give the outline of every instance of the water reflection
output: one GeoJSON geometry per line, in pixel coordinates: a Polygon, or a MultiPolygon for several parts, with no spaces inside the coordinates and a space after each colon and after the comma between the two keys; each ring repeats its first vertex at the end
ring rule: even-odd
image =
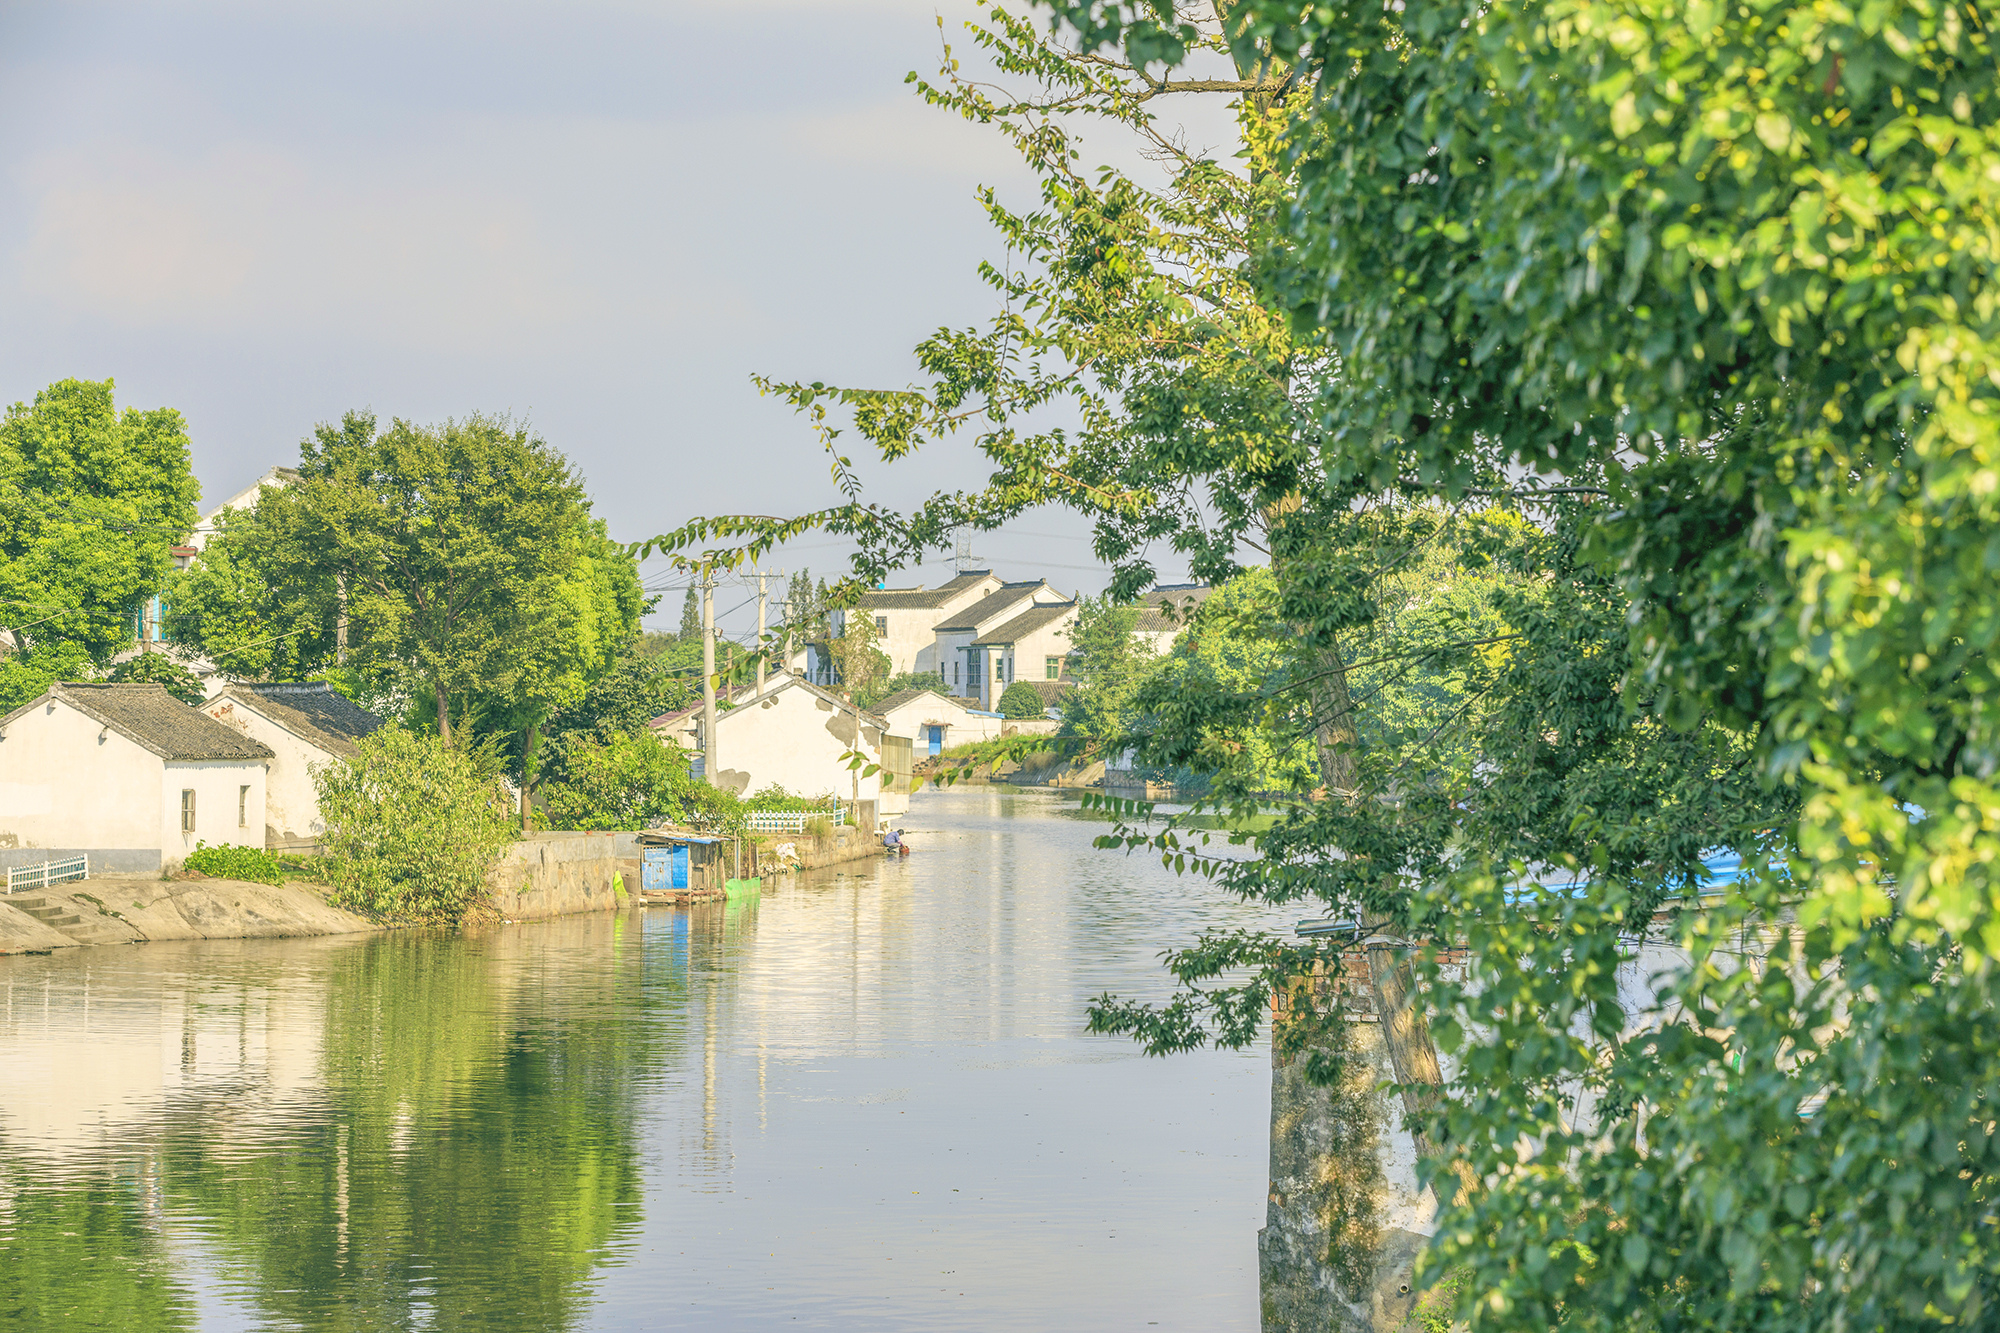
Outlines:
{"type": "Polygon", "coordinates": [[[1264,1065],[1259,1054],[1156,1063],[1079,1033],[1083,1000],[1101,990],[1157,988],[1156,951],[1227,907],[1151,865],[1090,850],[1096,828],[1050,798],[975,791],[927,797],[908,821],[917,854],[776,888],[762,899],[682,912],[573,919],[458,936],[405,933],[361,939],[170,944],[0,961],[0,1325],[43,1328],[564,1329],[590,1327],[939,1327],[1255,1326],[1253,1233],[1261,1212],[1264,1065]]]}

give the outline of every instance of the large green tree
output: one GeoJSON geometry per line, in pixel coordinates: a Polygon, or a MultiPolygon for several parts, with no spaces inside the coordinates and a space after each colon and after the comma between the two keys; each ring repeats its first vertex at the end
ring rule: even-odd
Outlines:
{"type": "Polygon", "coordinates": [[[296,483],[266,490],[252,512],[232,517],[174,591],[170,629],[235,673],[292,676],[343,668],[365,692],[402,708],[448,741],[456,733],[509,737],[525,785],[532,782],[536,733],[557,710],[577,702],[634,638],[645,603],[631,558],[592,516],[580,482],[563,456],[520,424],[479,416],[427,428],[396,420],[383,430],[369,414],[349,413],[338,426],[322,426],[304,444],[296,483]]]}
{"type": "Polygon", "coordinates": [[[132,641],[133,620],[142,604],[159,591],[172,564],[171,548],[184,540],[194,524],[198,486],[193,477],[186,424],[175,409],[116,409],[112,382],[62,381],[39,392],[32,404],[14,404],[0,422],[0,710],[25,702],[59,679],[87,676],[132,641]]]}
{"type": "MultiPolygon", "coordinates": [[[[1991,868],[1998,848],[1991,553],[2000,543],[2000,305],[1991,291],[2000,185],[2000,116],[1989,11],[1972,4],[1663,6],[1618,2],[1290,6],[1247,0],[1229,11],[1238,57],[1289,61],[1313,93],[1296,130],[1299,188],[1269,272],[1308,336],[1343,366],[1325,396],[1325,469],[1464,497],[1503,474],[1602,497],[1564,515],[1590,591],[1575,612],[1625,627],[1619,655],[1584,663],[1615,678],[1637,734],[1674,746],[1711,718],[1742,739],[1735,767],[1790,795],[1758,859],[1780,865],[1683,917],[1678,936],[1693,962],[1636,1028],[1612,986],[1618,936],[1647,922],[1641,867],[1618,864],[1634,810],[1587,826],[1599,865],[1590,892],[1548,899],[1505,892],[1504,842],[1479,828],[1427,899],[1474,948],[1471,981],[1438,989],[1464,1050],[1464,1073],[1431,1122],[1479,1188],[1457,1199],[1433,1255],[1467,1274],[1460,1311],[1476,1327],[1928,1327],[1990,1320],[2000,1293],[2000,1248],[1990,1223],[2000,1146],[1992,1131],[1993,1041],[2000,917],[1991,868]],[[1748,927],[1769,931],[1771,967],[1736,967],[1721,950],[1748,927]],[[1571,1118],[1577,1087],[1599,1099],[1597,1116],[1571,1118]],[[1826,1105],[1803,1123],[1796,1106],[1822,1092],[1826,1105]]],[[[1169,59],[1194,33],[1169,10],[1111,3],[1067,10],[1089,35],[1169,59]]]]}

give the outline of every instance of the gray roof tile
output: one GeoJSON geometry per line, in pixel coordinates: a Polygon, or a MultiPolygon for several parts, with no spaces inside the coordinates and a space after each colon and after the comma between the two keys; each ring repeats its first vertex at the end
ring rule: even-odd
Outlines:
{"type": "Polygon", "coordinates": [[[383,719],[359,707],[324,682],[239,683],[224,690],[217,698],[234,698],[328,752],[344,758],[353,755],[356,742],[385,724],[383,719]]]}
{"type": "Polygon", "coordinates": [[[989,632],[979,637],[976,645],[1011,644],[1073,612],[1075,608],[1075,602],[1038,605],[989,632]]]}
{"type": "Polygon", "coordinates": [[[1045,580],[1037,580],[1004,584],[997,590],[953,615],[951,622],[937,626],[938,632],[977,630],[980,625],[1004,613],[1030,597],[1035,590],[1045,586],[1045,580]]]}
{"type": "MultiPolygon", "coordinates": [[[[162,685],[151,683],[125,683],[65,682],[56,685],[42,698],[56,697],[148,750],[168,760],[264,760],[274,757],[274,751],[170,695],[162,685]]],[[[39,698],[8,716],[7,722],[43,702],[39,698]]]]}

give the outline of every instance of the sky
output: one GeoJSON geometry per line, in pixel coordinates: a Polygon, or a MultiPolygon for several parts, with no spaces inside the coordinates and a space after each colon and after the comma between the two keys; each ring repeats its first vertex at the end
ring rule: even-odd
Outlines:
{"type": "MultiPolygon", "coordinates": [[[[957,0],[572,0],[341,0],[0,0],[0,402],[26,401],[52,380],[115,378],[120,405],[178,408],[188,419],[205,509],[290,461],[313,426],[354,407],[425,423],[479,411],[519,415],[576,463],[615,538],[635,542],[707,513],[795,513],[837,502],[819,443],[789,408],[756,393],[751,374],[890,388],[913,380],[913,345],[938,327],[982,321],[993,307],[975,267],[1000,250],[974,199],[982,183],[1026,206],[1034,184],[997,135],[922,104],[903,76],[937,68],[941,17],[956,44],[974,7],[957,0]]],[[[1002,573],[1093,594],[1109,579],[1075,517],[1049,511],[975,540],[973,554],[1002,573]]],[[[976,485],[984,474],[972,446],[944,444],[894,468],[865,467],[870,499],[907,507],[937,488],[976,485]]],[[[848,547],[820,535],[774,554],[767,568],[838,574],[848,547]]],[[[676,578],[656,560],[645,573],[668,593],[649,623],[670,626],[680,617],[676,578]]],[[[946,556],[891,582],[937,584],[952,573],[946,556]]],[[[1223,143],[1226,119],[1191,128],[1223,143]]],[[[1163,581],[1186,570],[1159,551],[1163,581]]]]}

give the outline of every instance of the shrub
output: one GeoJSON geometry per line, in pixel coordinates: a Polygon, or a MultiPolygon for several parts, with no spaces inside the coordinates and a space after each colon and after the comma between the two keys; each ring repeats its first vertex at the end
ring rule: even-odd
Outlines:
{"type": "Polygon", "coordinates": [[[227,844],[212,847],[203,842],[185,858],[183,865],[186,870],[213,877],[276,885],[282,882],[282,869],[277,858],[261,849],[227,844]]]}
{"type": "Polygon", "coordinates": [[[795,795],[780,785],[774,783],[742,799],[743,808],[750,811],[798,811],[831,810],[838,808],[839,800],[830,794],[814,797],[795,795]]]}
{"type": "Polygon", "coordinates": [[[1015,681],[1004,690],[1000,698],[998,711],[1006,718],[1015,720],[1041,718],[1046,715],[1046,706],[1039,692],[1026,681],[1015,681]]]}
{"type": "Polygon", "coordinates": [[[834,827],[831,817],[821,816],[802,821],[802,835],[816,839],[828,837],[832,835],[834,827]]]}
{"type": "Polygon", "coordinates": [[[382,917],[436,923],[455,923],[485,899],[487,870],[514,833],[506,791],[479,755],[446,746],[433,736],[385,726],[360,741],[352,758],[320,767],[313,773],[324,823],[325,864],[335,904],[382,917]]]}

